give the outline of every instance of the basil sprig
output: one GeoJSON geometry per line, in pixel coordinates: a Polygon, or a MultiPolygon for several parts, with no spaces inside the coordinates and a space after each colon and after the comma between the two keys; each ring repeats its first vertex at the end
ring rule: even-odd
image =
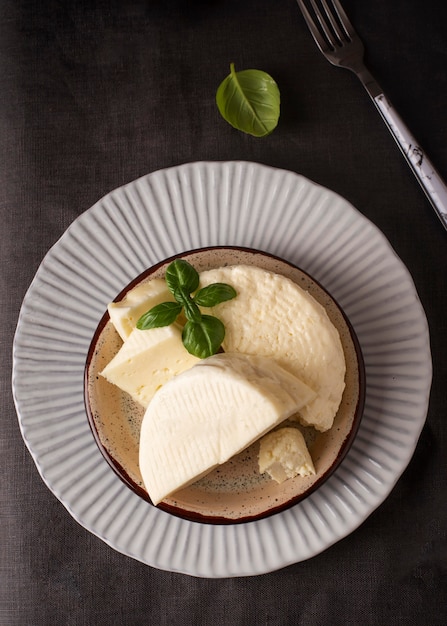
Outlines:
{"type": "Polygon", "coordinates": [[[262,137],[268,135],[276,128],[280,115],[280,92],[277,84],[271,76],[264,71],[252,69],[236,72],[234,64],[230,63],[230,73],[219,86],[216,95],[216,104],[221,115],[229,124],[241,131],[256,137],[262,137]]]}
{"type": "Polygon", "coordinates": [[[225,336],[225,328],[221,320],[213,316],[202,314],[199,307],[211,307],[233,298],[237,295],[235,289],[226,283],[214,283],[198,290],[199,284],[199,275],[192,265],[181,259],[177,259],[168,266],[165,277],[168,288],[175,298],[175,302],[165,302],[155,306],[141,316],[136,325],[139,330],[146,330],[166,326],[172,324],[183,310],[187,321],[184,326],[182,334],[182,341],[188,352],[200,358],[205,358],[214,354],[219,350],[225,336]]]}

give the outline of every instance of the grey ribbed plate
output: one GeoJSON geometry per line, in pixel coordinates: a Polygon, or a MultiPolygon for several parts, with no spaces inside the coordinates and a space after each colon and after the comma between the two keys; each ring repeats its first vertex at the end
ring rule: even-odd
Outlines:
{"type": "Polygon", "coordinates": [[[24,299],[14,342],[13,389],[22,435],[45,482],[78,522],[117,550],[154,567],[206,577],[242,576],[263,573],[312,557],[354,530],[385,499],[411,458],[426,417],[431,379],[431,363],[427,322],[410,275],[379,230],[341,197],[293,173],[246,162],[207,163],[203,162],[158,171],[114,191],[79,217],[46,255],[24,299]],[[366,368],[367,392],[364,416],[353,446],[337,471],[321,488],[295,507],[266,519],[243,524],[219,526],[187,521],[156,509],[129,490],[114,473],[99,452],[90,430],[83,405],[83,376],[86,355],[94,332],[107,304],[139,273],[160,261],[182,251],[216,245],[242,246],[260,249],[283,258],[307,271],[333,295],[350,319],[361,344],[366,368]]]}

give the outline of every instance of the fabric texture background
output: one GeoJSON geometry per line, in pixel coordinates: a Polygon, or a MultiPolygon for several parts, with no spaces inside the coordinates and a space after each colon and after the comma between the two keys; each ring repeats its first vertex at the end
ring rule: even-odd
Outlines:
{"type": "MultiPolygon", "coordinates": [[[[446,385],[447,323],[447,232],[443,229],[363,88],[352,73],[332,67],[317,51],[294,0],[151,0],[78,2],[5,0],[0,3],[0,216],[1,379],[0,624],[5,626],[196,625],[324,626],[443,625],[447,623],[446,385]],[[250,160],[295,171],[343,195],[384,232],[412,275],[430,324],[434,377],[428,417],[415,454],[389,497],[355,532],[312,559],[259,577],[211,580],[155,570],[118,553],[79,526],[43,483],[20,434],[11,391],[12,341],[22,299],[44,255],[74,219],[112,189],[152,171],[194,160],[250,160]],[[271,136],[259,140],[234,130],[220,118],[213,96],[233,60],[237,69],[260,68],[270,73],[280,85],[282,104],[280,124],[271,136]]],[[[366,43],[368,64],[387,94],[440,171],[447,180],[447,4],[433,0],[362,3],[346,0],[342,3],[366,43]]]]}

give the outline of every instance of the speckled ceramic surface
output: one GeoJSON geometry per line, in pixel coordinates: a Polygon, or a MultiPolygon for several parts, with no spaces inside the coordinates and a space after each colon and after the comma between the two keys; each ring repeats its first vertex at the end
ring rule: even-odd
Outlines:
{"type": "MultiPolygon", "coordinates": [[[[186,259],[199,271],[226,265],[254,265],[287,276],[308,292],[325,307],[341,338],[347,367],[343,398],[332,428],[323,434],[312,428],[302,429],[315,465],[316,474],[308,477],[297,477],[279,484],[267,475],[260,475],[258,468],[258,441],[195,483],[179,491],[159,505],[162,509],[185,518],[218,523],[240,522],[265,516],[290,506],[308,495],[328,478],[341,461],[353,440],[363,412],[365,383],[362,357],[354,332],[336,303],[308,274],[276,257],[247,249],[221,247],[183,253],[180,257],[186,259]]],[[[126,484],[143,498],[148,499],[138,466],[139,432],[144,410],[125,393],[98,374],[117,352],[122,343],[106,312],[92,341],[86,368],[86,407],[95,437],[103,454],[126,484]]],[[[155,277],[162,277],[170,260],[149,269],[131,283],[116,299],[120,300],[130,287],[155,277]]]]}

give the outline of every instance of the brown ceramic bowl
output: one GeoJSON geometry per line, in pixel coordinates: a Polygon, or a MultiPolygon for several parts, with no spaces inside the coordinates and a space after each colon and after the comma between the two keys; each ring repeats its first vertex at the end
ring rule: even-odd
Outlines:
{"type": "MultiPolygon", "coordinates": [[[[168,259],[145,271],[128,285],[117,297],[117,302],[134,286],[155,277],[163,277],[167,265],[175,258],[186,258],[199,272],[224,265],[248,264],[257,266],[286,276],[310,292],[313,297],[323,305],[340,335],[346,359],[346,388],[332,428],[324,433],[317,433],[313,428],[303,429],[317,474],[304,478],[299,476],[279,484],[264,475],[259,474],[257,461],[259,442],[254,444],[195,483],[179,491],[159,504],[159,508],[185,519],[210,523],[238,523],[262,518],[285,509],[297,503],[321,486],[340,464],[352,443],[360,422],[364,406],[365,384],[364,365],[358,341],[348,320],[337,304],[325,290],[305,272],[285,261],[266,253],[244,248],[226,247],[213,247],[184,253],[168,259]]],[[[98,374],[118,351],[121,341],[106,312],[100,322],[92,340],[86,363],[84,388],[86,409],[92,431],[103,456],[126,485],[142,498],[150,502],[139,471],[139,430],[144,411],[127,395],[98,374]]]]}

